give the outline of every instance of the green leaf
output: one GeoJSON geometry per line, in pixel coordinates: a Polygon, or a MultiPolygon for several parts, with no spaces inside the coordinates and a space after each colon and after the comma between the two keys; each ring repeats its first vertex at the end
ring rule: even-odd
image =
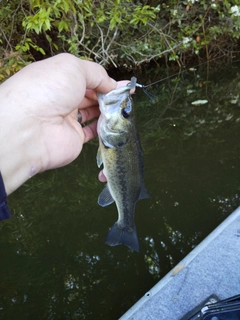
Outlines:
{"type": "Polygon", "coordinates": [[[68,25],[65,21],[61,20],[58,25],[58,31],[61,32],[62,30],[69,31],[69,29],[68,25]]]}

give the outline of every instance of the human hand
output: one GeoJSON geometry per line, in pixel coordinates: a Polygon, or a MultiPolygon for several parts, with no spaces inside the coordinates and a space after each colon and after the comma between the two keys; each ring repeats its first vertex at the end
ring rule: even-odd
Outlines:
{"type": "Polygon", "coordinates": [[[98,117],[99,113],[96,92],[106,93],[117,88],[117,83],[107,75],[105,69],[95,63],[79,59],[69,54],[61,54],[54,57],[27,66],[3,83],[0,87],[0,125],[1,129],[0,146],[1,150],[0,167],[7,194],[11,193],[32,176],[39,172],[65,165],[74,160],[82,150],[83,144],[96,136],[96,121],[86,126],[82,127],[77,120],[78,110],[82,113],[82,123],[98,117]]]}

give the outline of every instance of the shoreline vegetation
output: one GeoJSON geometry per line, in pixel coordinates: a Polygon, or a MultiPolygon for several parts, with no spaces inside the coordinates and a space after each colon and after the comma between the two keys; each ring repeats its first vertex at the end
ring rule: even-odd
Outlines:
{"type": "Polygon", "coordinates": [[[29,63],[63,52],[68,52],[84,59],[88,59],[99,63],[112,72],[117,69],[127,71],[149,67],[164,66],[168,65],[180,68],[196,62],[209,61],[221,57],[230,61],[240,53],[240,0],[194,0],[180,1],[174,0],[166,1],[144,0],[140,1],[124,0],[31,0],[2,0],[0,8],[0,54],[0,81],[3,81],[29,63]]]}

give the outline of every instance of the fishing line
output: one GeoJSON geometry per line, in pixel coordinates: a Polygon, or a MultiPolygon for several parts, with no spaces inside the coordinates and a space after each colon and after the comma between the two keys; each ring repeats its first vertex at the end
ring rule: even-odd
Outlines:
{"type": "Polygon", "coordinates": [[[222,55],[222,56],[215,58],[212,59],[199,64],[194,66],[194,67],[189,68],[182,71],[169,76],[158,80],[154,82],[147,85],[143,85],[138,83],[136,83],[136,87],[138,87],[142,89],[145,94],[149,97],[151,101],[153,101],[155,100],[155,96],[147,91],[147,88],[151,86],[166,80],[170,78],[174,77],[192,69],[194,69],[202,65],[210,62],[221,58],[225,56],[226,55],[222,55]]]}

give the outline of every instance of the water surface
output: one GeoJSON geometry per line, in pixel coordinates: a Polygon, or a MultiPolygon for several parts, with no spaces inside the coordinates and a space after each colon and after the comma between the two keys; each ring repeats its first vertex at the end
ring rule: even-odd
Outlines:
{"type": "MultiPolygon", "coordinates": [[[[152,102],[138,89],[134,97],[139,131],[145,158],[145,183],[152,198],[139,201],[136,208],[136,223],[141,249],[140,253],[132,252],[124,246],[110,247],[104,244],[104,239],[109,229],[117,219],[117,212],[114,204],[105,208],[98,207],[97,198],[104,185],[97,180],[98,170],[95,159],[98,145],[97,141],[87,144],[79,158],[69,166],[40,174],[29,181],[8,198],[13,218],[0,224],[0,319],[16,319],[21,320],[36,319],[102,319],[107,320],[117,319],[200,242],[239,205],[240,189],[240,122],[240,65],[236,63],[223,68],[204,69],[185,72],[178,77],[174,77],[150,88],[150,92],[156,96],[156,101],[152,102]],[[200,100],[209,100],[207,104],[195,106],[191,103],[200,100]]],[[[147,83],[163,76],[163,70],[157,70],[138,76],[138,82],[147,83]]]]}

